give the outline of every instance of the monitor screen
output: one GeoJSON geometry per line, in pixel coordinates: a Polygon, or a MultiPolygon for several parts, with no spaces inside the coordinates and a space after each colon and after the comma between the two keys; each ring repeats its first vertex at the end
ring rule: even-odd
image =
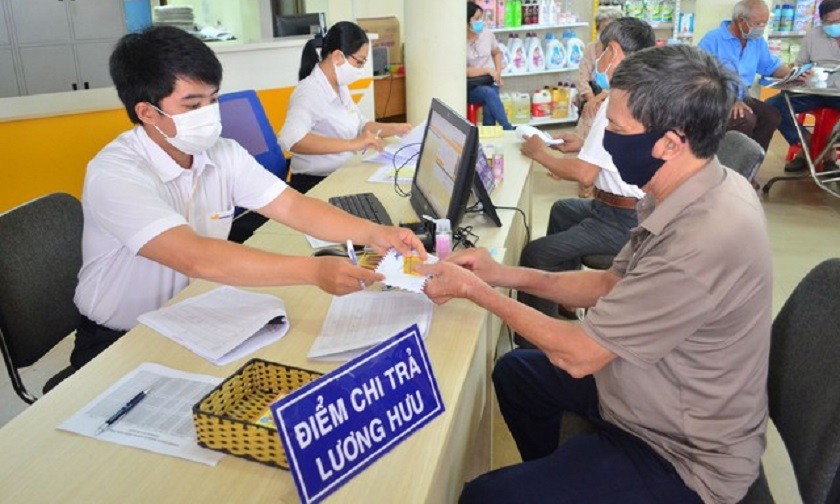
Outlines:
{"type": "Polygon", "coordinates": [[[282,37],[306,35],[324,34],[326,23],[324,13],[314,13],[284,16],[275,16],[274,37],[282,37]]]}
{"type": "Polygon", "coordinates": [[[428,215],[434,218],[448,218],[453,228],[457,226],[463,216],[473,184],[478,146],[477,128],[456,112],[439,100],[433,98],[426,126],[413,181],[411,195],[411,204],[418,216],[428,215]]]}

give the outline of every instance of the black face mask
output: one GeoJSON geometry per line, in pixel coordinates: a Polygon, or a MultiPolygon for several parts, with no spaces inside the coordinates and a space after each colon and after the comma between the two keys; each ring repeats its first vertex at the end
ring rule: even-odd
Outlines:
{"type": "Polygon", "coordinates": [[[649,182],[656,172],[666,161],[653,157],[651,153],[654,145],[666,132],[658,131],[624,135],[606,130],[604,134],[603,144],[604,148],[610,155],[623,181],[641,188],[649,182]]]}

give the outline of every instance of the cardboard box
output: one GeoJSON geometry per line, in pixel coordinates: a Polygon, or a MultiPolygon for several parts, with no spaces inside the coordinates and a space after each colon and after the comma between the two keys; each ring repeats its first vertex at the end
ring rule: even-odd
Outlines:
{"type": "Polygon", "coordinates": [[[379,39],[372,42],[373,47],[384,47],[388,49],[389,53],[389,64],[401,64],[403,60],[403,54],[400,36],[400,27],[398,18],[392,17],[363,18],[357,19],[357,23],[365,32],[378,34],[379,39]]]}

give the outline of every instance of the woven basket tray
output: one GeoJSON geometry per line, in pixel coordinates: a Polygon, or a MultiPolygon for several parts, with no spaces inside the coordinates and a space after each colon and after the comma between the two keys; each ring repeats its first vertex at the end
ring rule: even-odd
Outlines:
{"type": "Polygon", "coordinates": [[[281,397],[321,376],[318,372],[286,366],[259,359],[251,359],[232,375],[212,390],[193,407],[193,415],[198,445],[288,470],[288,464],[277,430],[270,416],[269,406],[281,397]]]}

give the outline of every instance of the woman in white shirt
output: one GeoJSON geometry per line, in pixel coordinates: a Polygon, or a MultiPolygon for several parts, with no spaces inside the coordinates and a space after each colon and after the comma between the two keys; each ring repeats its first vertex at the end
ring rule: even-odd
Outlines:
{"type": "Polygon", "coordinates": [[[504,129],[509,130],[513,128],[507,117],[500,99],[499,88],[502,84],[501,74],[502,70],[501,53],[493,33],[484,29],[483,9],[473,2],[467,2],[467,44],[467,91],[469,104],[482,104],[483,124],[488,125],[500,124],[504,129]]]}
{"type": "Polygon", "coordinates": [[[355,152],[370,149],[382,150],[382,137],[406,134],[412,127],[407,123],[378,123],[367,120],[359,110],[347,85],[365,76],[364,67],[371,49],[366,33],[357,25],[350,22],[339,22],[332,26],[323,39],[320,58],[317,49],[320,39],[310,40],[304,48],[299,73],[300,82],[292,94],[284,125],[277,139],[283,149],[292,152],[290,185],[302,193],[306,192],[346,162],[355,152]]]}

